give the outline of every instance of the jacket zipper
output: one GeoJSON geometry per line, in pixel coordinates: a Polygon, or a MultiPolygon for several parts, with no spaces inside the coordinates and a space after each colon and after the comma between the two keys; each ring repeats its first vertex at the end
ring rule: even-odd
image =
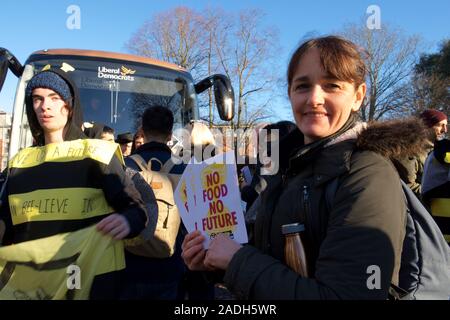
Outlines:
{"type": "Polygon", "coordinates": [[[306,215],[308,210],[309,204],[309,196],[308,187],[307,185],[303,185],[303,205],[305,212],[306,215]]]}
{"type": "Polygon", "coordinates": [[[306,183],[304,186],[303,184],[303,207],[305,215],[305,226],[306,232],[307,232],[310,239],[315,240],[314,230],[314,223],[312,214],[311,209],[310,196],[309,187],[306,183]]]}

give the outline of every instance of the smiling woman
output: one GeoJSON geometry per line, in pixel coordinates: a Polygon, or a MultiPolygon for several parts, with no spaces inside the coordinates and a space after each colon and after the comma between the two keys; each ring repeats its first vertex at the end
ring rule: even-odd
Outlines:
{"type": "MultiPolygon", "coordinates": [[[[203,238],[198,231],[188,234],[183,243],[183,257],[188,267],[194,270],[225,270],[224,282],[229,289],[239,297],[246,299],[387,299],[390,283],[398,285],[406,208],[399,178],[388,156],[368,150],[376,150],[375,146],[387,140],[398,144],[390,147],[396,151],[404,144],[390,127],[379,130],[358,122],[356,113],[362,104],[366,90],[364,63],[356,46],[348,40],[334,36],[309,40],[300,46],[293,55],[288,67],[288,92],[297,127],[280,142],[280,170],[272,179],[251,210],[257,211],[254,231],[255,235],[251,245],[242,246],[229,238],[219,235],[211,242],[207,251],[202,247],[203,238]],[[286,248],[288,236],[281,231],[293,224],[302,224],[300,236],[305,248],[304,256],[286,248]],[[303,256],[309,279],[296,272],[295,265],[303,256]],[[370,141],[366,127],[372,128],[370,141]],[[373,290],[372,279],[376,279],[376,290],[373,290]],[[387,139],[386,132],[392,135],[391,140],[387,139]],[[377,270],[375,274],[370,274],[372,269],[377,270]]],[[[424,136],[412,135],[419,145],[424,136]]]]}
{"type": "Polygon", "coordinates": [[[358,111],[363,101],[366,90],[366,85],[364,81],[365,71],[364,63],[356,50],[349,42],[333,43],[317,39],[309,42],[297,50],[292,57],[288,70],[288,93],[297,125],[304,136],[304,142],[309,143],[331,135],[338,131],[348,119],[351,112],[358,111]]]}

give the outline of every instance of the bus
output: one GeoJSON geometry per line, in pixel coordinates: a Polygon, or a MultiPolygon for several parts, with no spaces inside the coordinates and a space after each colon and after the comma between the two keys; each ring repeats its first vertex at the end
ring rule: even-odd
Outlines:
{"type": "MultiPolygon", "coordinates": [[[[190,121],[199,118],[197,95],[212,87],[219,116],[223,121],[230,121],[234,114],[234,92],[229,78],[221,74],[215,74],[195,83],[190,73],[185,69],[174,64],[150,58],[133,55],[100,51],[71,49],[47,49],[32,53],[23,66],[9,50],[0,47],[0,92],[9,69],[19,79],[14,100],[9,152],[10,159],[21,149],[32,145],[32,138],[27,119],[24,99],[27,82],[38,72],[47,68],[60,68],[69,73],[79,89],[84,122],[100,123],[113,128],[116,134],[129,132],[135,134],[140,124],[140,117],[146,108],[153,105],[162,105],[172,110],[175,118],[174,130],[184,127],[190,121]]],[[[176,144],[177,137],[173,137],[172,145],[176,144]]]]}

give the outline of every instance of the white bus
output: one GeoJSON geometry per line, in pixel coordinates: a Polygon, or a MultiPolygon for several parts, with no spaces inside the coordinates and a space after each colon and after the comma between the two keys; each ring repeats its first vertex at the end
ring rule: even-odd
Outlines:
{"type": "Polygon", "coordinates": [[[210,87],[214,89],[215,100],[221,119],[228,121],[232,119],[234,114],[234,96],[233,89],[229,80],[226,76],[218,74],[210,76],[195,84],[190,73],[176,65],[150,58],[132,55],[90,50],[62,49],[43,50],[32,53],[23,65],[6,49],[0,47],[0,91],[9,68],[19,79],[15,95],[9,151],[9,158],[15,155],[19,150],[32,144],[32,139],[27,120],[24,99],[24,94],[27,83],[33,75],[49,65],[53,68],[62,68],[70,72],[72,78],[79,89],[84,121],[101,123],[114,129],[115,133],[136,132],[139,125],[139,119],[145,109],[150,106],[156,104],[166,106],[173,111],[175,118],[174,129],[180,128],[193,119],[198,119],[197,95],[210,87]]]}

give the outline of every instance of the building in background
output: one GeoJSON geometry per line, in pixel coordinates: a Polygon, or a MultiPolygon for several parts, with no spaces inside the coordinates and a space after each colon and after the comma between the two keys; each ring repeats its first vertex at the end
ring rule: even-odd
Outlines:
{"type": "Polygon", "coordinates": [[[8,154],[10,138],[11,126],[11,115],[5,112],[0,110],[0,170],[2,171],[6,168],[8,159],[8,154]]]}

